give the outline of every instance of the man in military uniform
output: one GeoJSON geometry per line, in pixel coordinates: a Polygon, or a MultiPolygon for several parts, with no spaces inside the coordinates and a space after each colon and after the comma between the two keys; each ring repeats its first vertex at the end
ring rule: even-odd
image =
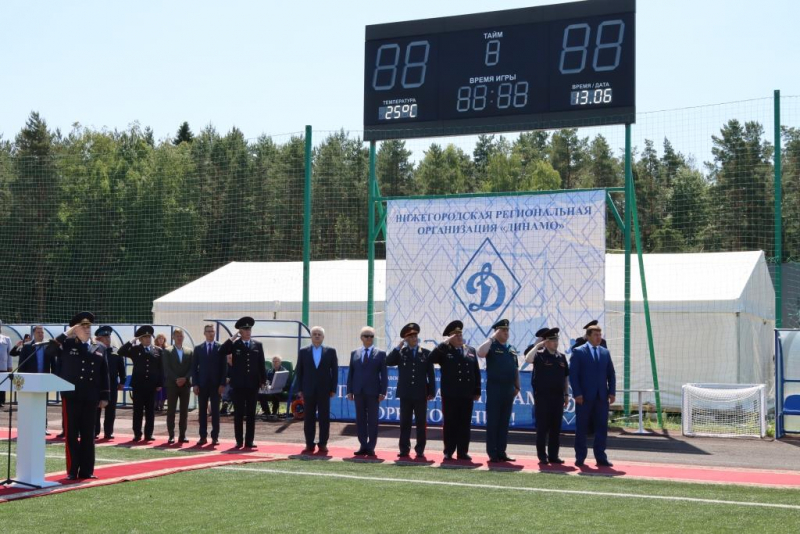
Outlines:
{"type": "Polygon", "coordinates": [[[236,448],[246,447],[255,448],[254,438],[255,434],[255,416],[259,390],[266,382],[266,362],[264,350],[261,343],[251,339],[251,333],[255,320],[251,317],[242,317],[234,324],[239,333],[223,343],[219,350],[221,355],[227,357],[230,381],[234,406],[234,427],[236,443],[236,448]],[[246,431],[243,432],[243,423],[246,418],[246,431]]]}
{"type": "Polygon", "coordinates": [[[95,427],[95,438],[99,437],[100,430],[102,429],[104,433],[104,439],[112,439],[116,412],[117,398],[117,392],[123,390],[125,381],[127,376],[124,359],[116,353],[111,345],[111,335],[113,331],[112,326],[101,326],[95,333],[95,339],[98,345],[102,345],[104,349],[109,371],[109,381],[110,393],[108,405],[105,408],[105,418],[101,427],[101,415],[102,409],[98,408],[97,413],[95,427]]]}
{"type": "Polygon", "coordinates": [[[490,337],[480,345],[477,351],[478,356],[486,359],[486,374],[487,378],[486,389],[487,398],[486,403],[487,422],[486,447],[490,462],[506,462],[515,460],[506,454],[509,426],[514,399],[520,390],[520,385],[518,367],[518,354],[515,348],[507,342],[510,336],[508,319],[503,319],[491,326],[494,330],[490,337]]]}
{"type": "Polygon", "coordinates": [[[409,323],[400,330],[401,342],[388,354],[386,362],[387,366],[398,366],[398,378],[396,395],[400,400],[400,433],[398,458],[409,458],[411,446],[410,437],[413,416],[416,424],[416,441],[415,450],[417,458],[423,458],[426,444],[427,412],[427,401],[432,400],[435,394],[435,371],[429,350],[418,345],[420,328],[417,323],[409,323]]]}
{"type": "Polygon", "coordinates": [[[131,359],[133,366],[131,383],[133,402],[133,423],[134,441],[140,441],[142,437],[142,420],[143,414],[145,419],[144,432],[145,441],[152,441],[154,428],[154,403],[155,393],[161,390],[163,379],[162,353],[160,348],[151,345],[155,328],[149,325],[143,325],[136,330],[134,339],[125,343],[118,351],[118,355],[131,359]]]}
{"type": "Polygon", "coordinates": [[[69,480],[98,478],[94,475],[95,454],[94,429],[97,409],[106,407],[109,396],[109,376],[104,347],[90,343],[91,333],[91,326],[95,316],[89,312],[80,312],[71,319],[69,329],[54,340],[60,349],[62,366],[60,375],[76,387],[73,391],[62,392],[62,402],[66,403],[66,420],[65,429],[67,441],[66,460],[69,480]]]}
{"type": "Polygon", "coordinates": [[[526,354],[526,360],[533,365],[531,380],[534,396],[535,417],[537,437],[536,444],[540,464],[564,464],[563,460],[558,457],[563,410],[569,404],[568,383],[569,367],[565,355],[558,350],[560,328],[546,330],[544,344],[537,345],[537,349],[526,354]]]}
{"type": "Polygon", "coordinates": [[[441,382],[443,422],[444,456],[446,460],[452,460],[452,454],[457,453],[458,460],[472,460],[468,453],[474,401],[479,400],[481,395],[481,377],[476,350],[464,343],[462,334],[463,322],[456,320],[447,325],[443,333],[448,338],[431,351],[431,361],[439,364],[441,369],[441,382]]]}

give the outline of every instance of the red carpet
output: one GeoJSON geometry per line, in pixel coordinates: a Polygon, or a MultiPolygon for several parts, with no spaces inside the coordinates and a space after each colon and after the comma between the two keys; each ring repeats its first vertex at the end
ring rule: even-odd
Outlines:
{"type": "MultiPolygon", "coordinates": [[[[573,460],[561,466],[552,465],[540,466],[535,457],[518,457],[514,463],[488,464],[486,455],[474,454],[472,462],[458,461],[443,461],[442,452],[434,451],[427,454],[425,461],[417,460],[400,461],[396,455],[396,450],[378,450],[376,459],[353,458],[351,448],[331,447],[326,457],[317,453],[310,456],[299,456],[303,445],[274,442],[261,442],[256,450],[245,449],[237,451],[230,440],[222,440],[219,446],[213,447],[209,444],[197,448],[194,439],[191,443],[168,445],[163,437],[151,442],[133,442],[131,435],[117,435],[114,440],[98,440],[97,446],[153,447],[167,449],[181,449],[206,453],[184,457],[99,467],[96,472],[102,479],[91,482],[89,486],[107,484],[106,478],[125,480],[153,476],[186,470],[214,466],[217,461],[224,463],[241,463],[271,459],[294,458],[321,460],[337,460],[406,465],[416,465],[449,468],[502,470],[553,473],[584,476],[590,475],[629,478],[720,484],[752,485],[773,487],[800,488],[800,472],[762,469],[712,467],[618,461],[612,457],[614,468],[596,467],[592,460],[582,467],[576,467],[573,460]],[[233,452],[238,454],[223,454],[233,452]]],[[[48,443],[64,442],[49,435],[48,443]]],[[[6,496],[9,490],[0,490],[0,500],[6,496]]],[[[0,440],[8,433],[0,431],[0,440]]]]}
{"type": "Polygon", "coordinates": [[[128,481],[139,480],[193,470],[229,465],[271,461],[273,457],[255,452],[238,454],[216,453],[201,454],[100,466],[94,468],[97,479],[72,481],[67,480],[65,471],[45,477],[49,481],[60,482],[61,486],[32,490],[21,488],[0,488],[0,502],[23,498],[52,494],[78,489],[82,489],[107,485],[128,481]]]}

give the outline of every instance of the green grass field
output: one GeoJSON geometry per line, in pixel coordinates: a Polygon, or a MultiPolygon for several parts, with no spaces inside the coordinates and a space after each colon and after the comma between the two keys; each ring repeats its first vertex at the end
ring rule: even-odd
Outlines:
{"type": "MultiPolygon", "coordinates": [[[[465,532],[488,529],[497,532],[661,532],[796,531],[800,526],[800,491],[616,479],[601,477],[512,472],[494,472],[343,462],[291,460],[188,472],[164,477],[0,504],[3,532],[465,532]],[[791,505],[791,509],[745,504],[791,505]],[[697,502],[689,499],[717,500],[726,502],[697,502]]],[[[162,450],[98,447],[98,464],[188,454],[162,450]]],[[[63,445],[50,445],[47,451],[47,471],[63,470],[63,445]]],[[[5,470],[5,458],[0,465],[5,470]]]]}

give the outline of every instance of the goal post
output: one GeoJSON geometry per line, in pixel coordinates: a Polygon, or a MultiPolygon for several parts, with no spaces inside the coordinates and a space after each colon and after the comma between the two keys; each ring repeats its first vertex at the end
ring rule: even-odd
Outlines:
{"type": "Polygon", "coordinates": [[[751,437],[762,438],[766,436],[766,397],[764,384],[728,384],[690,383],[682,386],[682,433],[687,436],[726,437],[751,437]]]}

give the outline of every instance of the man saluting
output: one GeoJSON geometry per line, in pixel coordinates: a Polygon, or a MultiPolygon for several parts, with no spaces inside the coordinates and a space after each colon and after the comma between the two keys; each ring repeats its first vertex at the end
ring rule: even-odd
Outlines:
{"type": "Polygon", "coordinates": [[[235,328],[239,330],[236,335],[223,343],[219,350],[220,355],[226,356],[229,367],[230,384],[233,390],[234,416],[234,429],[237,449],[243,446],[250,448],[255,448],[254,438],[255,432],[255,419],[258,391],[266,382],[266,362],[264,350],[261,343],[250,338],[255,321],[252,317],[242,317],[235,324],[235,328]],[[243,423],[246,418],[246,429],[243,433],[243,423]]]}
{"type": "Polygon", "coordinates": [[[435,371],[429,350],[418,345],[420,328],[417,323],[408,323],[400,331],[401,341],[389,354],[386,361],[387,366],[398,366],[398,379],[396,395],[400,400],[400,433],[398,458],[409,458],[411,445],[410,438],[413,417],[416,423],[416,441],[415,450],[417,458],[423,458],[426,445],[427,411],[427,401],[432,400],[435,394],[435,371]]]}
{"type": "Polygon", "coordinates": [[[94,479],[95,449],[95,422],[97,409],[106,407],[109,397],[109,376],[104,347],[90,343],[91,333],[91,326],[95,316],[89,312],[80,312],[71,319],[69,329],[53,341],[60,346],[61,367],[61,376],[75,386],[75,390],[62,392],[62,402],[66,403],[66,413],[67,417],[65,428],[67,443],[66,454],[68,479],[94,479]]]}

